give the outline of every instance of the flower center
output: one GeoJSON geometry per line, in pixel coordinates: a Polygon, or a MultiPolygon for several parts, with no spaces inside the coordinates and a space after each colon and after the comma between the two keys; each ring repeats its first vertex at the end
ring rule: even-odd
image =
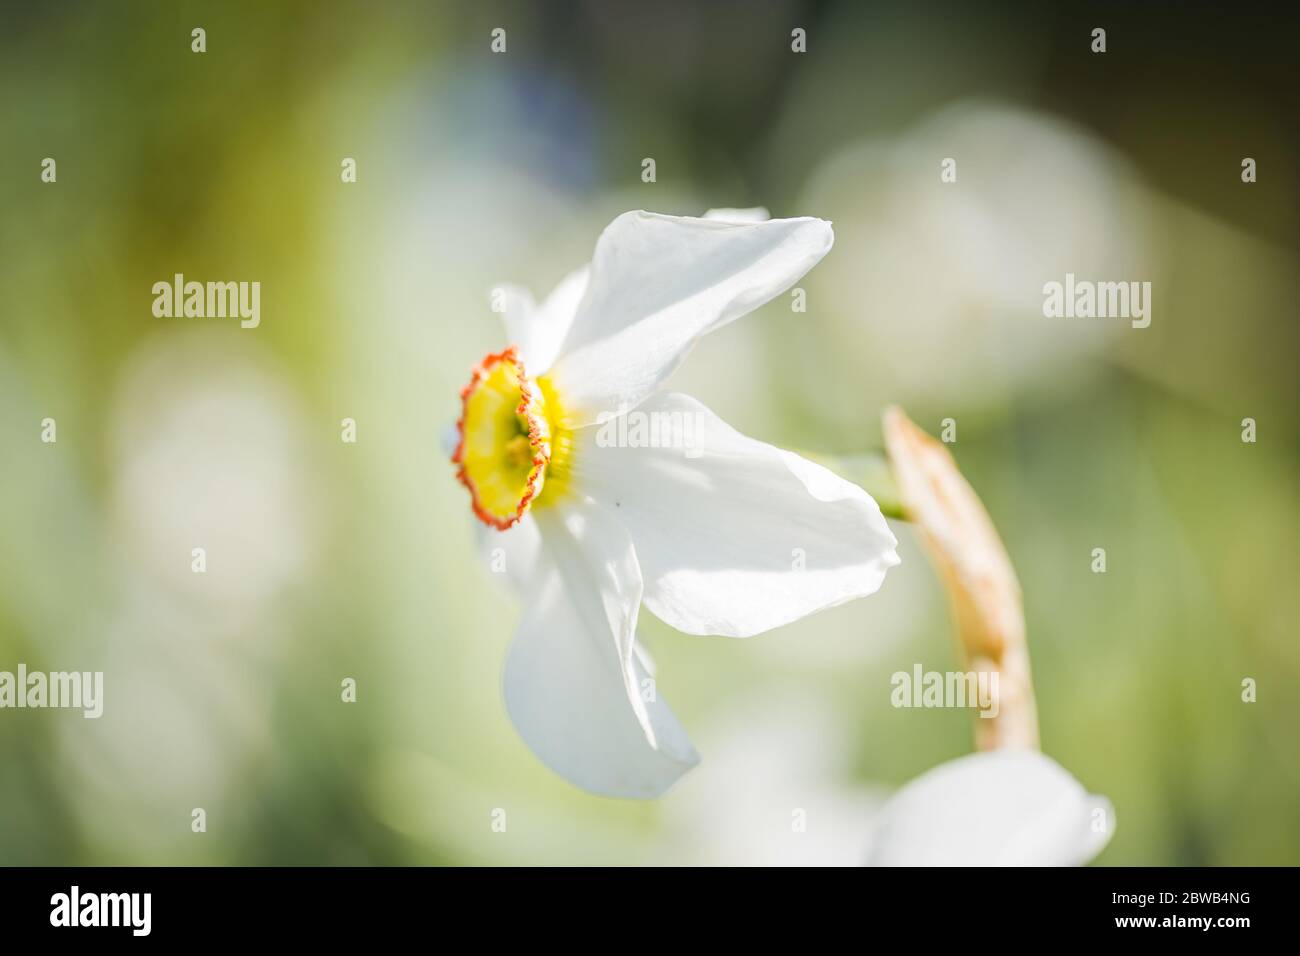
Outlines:
{"type": "Polygon", "coordinates": [[[471,493],[473,513],[491,527],[504,531],[516,523],[531,506],[538,503],[544,486],[553,487],[546,497],[553,500],[569,443],[567,434],[554,426],[560,420],[558,405],[548,383],[528,378],[513,346],[500,353],[489,354],[474,370],[470,382],[461,390],[462,416],[458,424],[461,439],[451,461],[459,466],[457,477],[471,493]]]}

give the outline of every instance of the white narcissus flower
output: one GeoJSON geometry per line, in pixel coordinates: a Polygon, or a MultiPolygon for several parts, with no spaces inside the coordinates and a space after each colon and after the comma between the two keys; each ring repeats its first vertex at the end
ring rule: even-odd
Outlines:
{"type": "Polygon", "coordinates": [[[1083,786],[1056,762],[1036,751],[1007,749],[972,754],[945,763],[916,778],[896,793],[882,810],[868,863],[880,866],[1077,866],[1092,860],[1108,843],[1114,831],[1114,809],[1105,797],[1087,793],[1083,786]]]}
{"type": "Polygon", "coordinates": [[[621,214],[601,233],[590,265],[569,275],[539,307],[522,289],[505,289],[504,319],[511,346],[482,360],[465,389],[455,461],[476,515],[492,529],[485,546],[503,551],[506,572],[524,595],[524,613],[504,668],[505,706],[523,738],[547,766],[586,790],[609,796],[649,798],[660,794],[700,759],[651,678],[635,640],[639,606],[686,633],[750,636],[878,590],[888,568],[898,563],[895,541],[876,503],[863,489],[798,456],[739,434],[689,396],[658,391],[698,338],[769,302],[808,272],[833,245],[831,224],[815,218],[768,220],[752,211],[726,210],[701,219],[636,212],[621,214]]]}

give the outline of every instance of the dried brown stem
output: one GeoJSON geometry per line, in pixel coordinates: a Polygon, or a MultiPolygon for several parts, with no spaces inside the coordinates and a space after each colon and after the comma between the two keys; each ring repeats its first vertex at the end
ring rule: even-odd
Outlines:
{"type": "Polygon", "coordinates": [[[951,600],[956,631],[969,670],[997,672],[997,704],[994,718],[976,716],[975,745],[981,750],[1004,748],[1038,749],[1038,731],[1020,587],[1004,545],[980,499],[962,475],[947,448],[914,424],[899,408],[889,408],[884,415],[884,437],[902,505],[918,529],[951,600]]]}

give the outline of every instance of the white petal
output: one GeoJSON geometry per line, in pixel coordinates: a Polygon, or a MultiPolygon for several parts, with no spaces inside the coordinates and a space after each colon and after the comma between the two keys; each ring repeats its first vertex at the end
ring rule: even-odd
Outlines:
{"type": "Polygon", "coordinates": [[[590,424],[602,413],[637,405],[671,374],[698,337],[770,301],[810,270],[832,246],[833,234],[830,222],[806,218],[741,223],[716,219],[673,217],[640,211],[621,214],[600,236],[594,253],[590,285],[551,373],[573,425],[590,424]]]}
{"type": "Polygon", "coordinates": [[[874,500],[861,488],[798,456],[739,434],[692,397],[658,392],[622,418],[578,431],[574,459],[585,492],[613,508],[632,534],[645,583],[644,603],[653,613],[677,629],[690,633],[749,636],[878,590],[888,568],[897,564],[896,541],[874,500]],[[616,447],[636,442],[637,421],[656,427],[661,443],[667,435],[677,447],[616,447]]]}
{"type": "Polygon", "coordinates": [[[632,645],[642,585],[631,540],[616,520],[598,506],[576,502],[538,515],[544,543],[544,562],[533,582],[524,615],[505,664],[504,691],[507,708],[520,735],[547,766],[579,787],[603,796],[642,798],[657,797],[700,759],[660,693],[647,702],[642,691],[654,689],[632,645]]]}
{"type": "Polygon", "coordinates": [[[749,208],[716,208],[708,210],[705,214],[705,218],[740,223],[767,221],[770,217],[769,211],[764,207],[753,207],[749,208]]]}
{"type": "Polygon", "coordinates": [[[487,571],[495,578],[501,578],[514,590],[525,593],[539,562],[541,545],[541,536],[533,515],[529,511],[516,524],[504,531],[491,528],[479,521],[475,521],[477,542],[487,571]]]}
{"type": "Polygon", "coordinates": [[[501,284],[492,289],[493,298],[500,297],[500,308],[508,344],[515,345],[523,352],[532,346],[534,320],[538,310],[531,292],[525,288],[510,284],[501,284]]]}
{"type": "Polygon", "coordinates": [[[1091,795],[1060,765],[1037,751],[998,750],[972,754],[940,765],[907,784],[886,804],[870,860],[871,865],[1015,866],[1072,866],[1087,863],[1103,849],[1114,831],[1114,811],[1106,797],[1091,795]]]}
{"type": "Polygon", "coordinates": [[[539,308],[529,292],[514,286],[498,287],[503,295],[503,318],[509,343],[517,346],[527,373],[534,377],[544,374],[550,368],[572,324],[578,305],[586,291],[589,269],[585,266],[565,276],[539,308]]]}

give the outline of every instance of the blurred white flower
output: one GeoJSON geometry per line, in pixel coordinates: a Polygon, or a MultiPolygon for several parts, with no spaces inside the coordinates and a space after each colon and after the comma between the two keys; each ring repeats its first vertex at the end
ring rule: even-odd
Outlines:
{"type": "Polygon", "coordinates": [[[218,607],[239,608],[274,594],[311,561],[317,537],[317,487],[305,453],[304,428],[286,388],[249,355],[208,332],[166,337],[143,349],[128,365],[112,411],[114,536],[138,567],[176,591],[218,607]],[[195,548],[203,549],[203,573],[195,573],[195,548]]]}
{"type": "Polygon", "coordinates": [[[851,772],[855,740],[827,701],[813,692],[780,692],[732,704],[700,730],[700,741],[708,748],[711,759],[663,801],[662,860],[709,866],[858,866],[888,792],[878,786],[853,782],[851,772]]]}
{"type": "Polygon", "coordinates": [[[570,274],[539,308],[524,290],[507,289],[504,313],[511,348],[485,358],[464,390],[457,463],[477,517],[503,532],[488,543],[506,552],[506,568],[526,596],[524,617],[505,664],[506,706],[521,735],[548,767],[598,795],[657,797],[699,758],[654,684],[634,644],[641,601],[658,617],[685,633],[750,636],[874,591],[897,560],[894,538],[871,496],[816,464],[738,433],[689,396],[658,391],[698,338],[757,308],[791,286],[823,257],[834,241],[830,223],[810,218],[763,221],[761,214],[730,210],[705,219],[626,212],[602,232],[589,267],[570,274]],[[603,441],[604,428],[632,412],[692,425],[690,445],[603,441]]]}
{"type": "Polygon", "coordinates": [[[830,348],[854,361],[870,360],[872,371],[852,397],[837,393],[831,406],[814,405],[828,416],[889,404],[996,403],[1012,389],[1037,383],[1060,384],[1063,366],[1080,375],[1079,355],[1095,353],[1128,324],[1098,320],[1053,320],[1042,317],[1043,284],[1072,272],[1082,277],[1111,280],[1150,279],[1154,268],[1144,238],[1149,199],[1129,165],[1095,136],[1056,117],[994,103],[964,101],[945,108],[895,139],[861,141],[832,154],[813,175],[803,200],[814,208],[832,210],[837,223],[837,254],[810,281],[809,302],[833,337],[830,348]],[[955,159],[956,182],[940,182],[941,162],[955,159]]]}
{"type": "Polygon", "coordinates": [[[320,536],[317,473],[310,465],[304,426],[292,394],[247,346],[217,332],[189,330],[161,335],[137,352],[125,366],[110,411],[110,504],[106,545],[114,550],[111,599],[99,607],[92,636],[96,663],[106,674],[103,718],[60,728],[59,757],[84,829],[104,851],[149,860],[159,852],[200,854],[189,829],[191,808],[201,808],[228,827],[251,809],[233,796],[248,787],[267,751],[271,681],[277,652],[290,632],[274,599],[298,576],[309,573],[320,536]],[[196,574],[193,549],[204,548],[206,570],[196,574]]]}
{"type": "Polygon", "coordinates": [[[940,765],[907,784],[890,799],[880,814],[877,834],[867,859],[871,866],[1073,866],[1087,863],[1101,852],[1112,836],[1115,823],[1113,807],[1105,797],[1090,793],[1056,762],[1036,751],[999,750],[968,755],[940,765]]]}
{"type": "Polygon", "coordinates": [[[100,719],[59,724],[56,759],[82,829],[107,858],[119,861],[154,861],[163,853],[198,857],[210,852],[222,857],[230,848],[197,846],[190,829],[192,808],[199,807],[230,830],[256,812],[246,796],[272,758],[269,679],[249,679],[250,673],[266,674],[265,661],[249,655],[248,650],[264,651],[282,629],[243,617],[236,626],[218,616],[199,612],[184,596],[158,587],[153,580],[140,575],[123,583],[114,607],[96,624],[96,665],[104,670],[104,712],[100,719]],[[236,629],[243,642],[230,641],[236,629]]]}

